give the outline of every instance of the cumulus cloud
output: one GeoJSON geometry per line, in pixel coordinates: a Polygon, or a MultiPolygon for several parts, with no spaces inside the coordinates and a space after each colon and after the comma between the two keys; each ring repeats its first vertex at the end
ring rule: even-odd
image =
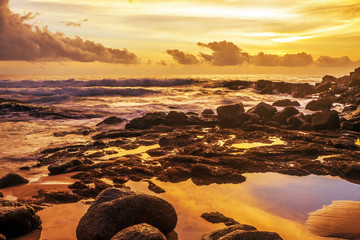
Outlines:
{"type": "Polygon", "coordinates": [[[222,42],[213,42],[206,44],[200,42],[196,45],[203,47],[209,48],[213,51],[211,55],[202,53],[200,53],[201,57],[206,61],[209,62],[214,65],[221,66],[231,66],[243,64],[245,62],[249,62],[250,58],[250,56],[247,52],[243,52],[242,49],[235,45],[234,43],[225,41],[220,41],[222,42]]]}
{"type": "Polygon", "coordinates": [[[172,50],[167,50],[166,53],[172,56],[177,63],[185,65],[196,64],[200,63],[199,62],[199,60],[192,54],[187,53],[180,51],[176,49],[172,50]]]}
{"type": "Polygon", "coordinates": [[[88,21],[88,19],[84,19],[79,22],[73,22],[71,21],[67,22],[65,21],[61,23],[63,23],[68,27],[80,27],[83,25],[81,24],[88,21]]]}
{"type": "Polygon", "coordinates": [[[259,66],[276,66],[297,67],[302,67],[311,65],[313,62],[313,57],[309,54],[303,53],[305,52],[294,54],[287,54],[283,56],[276,55],[270,54],[266,54],[262,52],[261,52],[254,56],[253,57],[253,61],[254,65],[259,66]]]}
{"type": "Polygon", "coordinates": [[[323,67],[345,67],[354,65],[358,64],[358,62],[354,62],[349,59],[350,58],[346,56],[334,58],[334,57],[325,56],[321,56],[316,60],[315,64],[318,66],[323,67]]]}
{"type": "Polygon", "coordinates": [[[130,52],[126,49],[119,49],[107,48],[98,43],[81,39],[80,37],[70,38],[61,33],[51,33],[46,27],[42,28],[25,23],[25,21],[34,17],[31,13],[24,16],[12,13],[8,6],[9,0],[0,0],[0,60],[15,60],[38,61],[49,61],[70,60],[84,62],[90,62],[97,61],[113,63],[131,64],[137,62],[137,58],[135,54],[130,52]]]}

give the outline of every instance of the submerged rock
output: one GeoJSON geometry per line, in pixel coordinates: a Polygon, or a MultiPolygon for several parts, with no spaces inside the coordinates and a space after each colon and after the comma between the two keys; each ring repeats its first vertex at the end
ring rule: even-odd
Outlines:
{"type": "Polygon", "coordinates": [[[4,235],[9,238],[10,237],[15,237],[20,236],[29,232],[37,228],[41,225],[41,220],[39,216],[35,214],[35,210],[30,207],[24,206],[9,207],[0,207],[0,233],[4,235]]]}
{"type": "Polygon", "coordinates": [[[28,183],[29,181],[23,177],[18,174],[14,173],[10,173],[4,176],[5,177],[0,178],[0,189],[9,187],[19,185],[28,183]]]}
{"type": "Polygon", "coordinates": [[[69,159],[65,160],[61,160],[47,167],[50,173],[50,175],[55,175],[63,173],[70,172],[78,170],[83,163],[81,160],[75,159],[69,159]]]}
{"type": "Polygon", "coordinates": [[[126,228],[121,231],[111,238],[111,240],[162,240],[166,240],[166,237],[156,228],[148,224],[144,223],[136,225],[134,225],[126,228]]]}
{"type": "Polygon", "coordinates": [[[159,229],[164,234],[171,232],[175,228],[177,221],[177,216],[174,207],[166,201],[160,198],[141,193],[132,192],[126,189],[107,189],[98,196],[85,215],[81,219],[77,227],[76,233],[78,240],[107,240],[109,239],[122,230],[130,226],[142,223],[147,223],[159,229]]]}

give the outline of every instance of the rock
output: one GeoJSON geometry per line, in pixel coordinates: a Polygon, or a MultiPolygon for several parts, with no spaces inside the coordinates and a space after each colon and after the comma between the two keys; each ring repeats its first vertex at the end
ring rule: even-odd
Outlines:
{"type": "Polygon", "coordinates": [[[303,84],[299,84],[294,86],[291,90],[291,95],[296,98],[305,98],[307,96],[315,93],[315,87],[307,83],[303,84]]]}
{"type": "Polygon", "coordinates": [[[211,115],[215,114],[213,110],[209,109],[205,109],[202,113],[202,115],[211,115]]]}
{"type": "Polygon", "coordinates": [[[4,196],[2,192],[0,192],[0,198],[3,198],[4,196]]]}
{"type": "Polygon", "coordinates": [[[238,103],[240,104],[221,106],[216,109],[218,116],[220,122],[225,123],[231,123],[237,120],[237,118],[239,114],[245,112],[244,107],[242,103],[238,103]]]}
{"type": "Polygon", "coordinates": [[[52,192],[48,193],[42,190],[39,190],[37,198],[43,198],[43,201],[47,203],[58,204],[74,203],[79,201],[81,200],[79,196],[64,191],[63,193],[62,191],[58,192],[52,192]]]}
{"type": "Polygon", "coordinates": [[[0,234],[0,240],[6,240],[6,237],[4,235],[0,234]]]}
{"type": "Polygon", "coordinates": [[[272,105],[275,106],[281,107],[296,106],[300,106],[300,103],[297,101],[292,101],[289,99],[281,99],[283,100],[279,100],[273,103],[272,105]]]}
{"type": "Polygon", "coordinates": [[[337,78],[333,76],[329,75],[325,75],[322,79],[322,83],[336,82],[337,78]]]}
{"type": "Polygon", "coordinates": [[[170,111],[167,115],[164,122],[166,125],[173,126],[180,126],[188,124],[189,122],[188,116],[184,113],[182,112],[170,111]]]}
{"type": "Polygon", "coordinates": [[[282,240],[282,239],[279,235],[279,234],[273,232],[257,231],[249,231],[237,230],[228,234],[221,238],[221,240],[282,240]]]}
{"type": "Polygon", "coordinates": [[[70,159],[66,160],[59,160],[58,162],[54,163],[49,166],[48,167],[49,173],[50,171],[49,175],[55,175],[63,173],[75,171],[79,169],[83,163],[81,160],[75,159],[70,159]]]}
{"type": "Polygon", "coordinates": [[[286,120],[286,123],[291,126],[292,129],[297,129],[304,124],[305,124],[309,123],[304,119],[304,115],[301,113],[299,113],[290,117],[286,120]]]}
{"type": "MultiPolygon", "coordinates": [[[[211,223],[223,223],[227,226],[235,225],[240,224],[240,223],[233,219],[225,216],[222,214],[218,212],[212,212],[208,213],[203,213],[201,216],[202,218],[211,223]]],[[[250,230],[256,230],[256,228],[252,229],[250,230]]]]}
{"type": "Polygon", "coordinates": [[[164,234],[170,233],[175,228],[177,221],[177,216],[174,208],[171,204],[160,198],[141,193],[137,193],[124,189],[112,189],[102,191],[95,200],[85,215],[81,219],[77,227],[76,233],[78,240],[105,240],[109,239],[122,230],[130,226],[142,223],[147,223],[159,229],[164,234]]]}
{"type": "Polygon", "coordinates": [[[222,229],[207,233],[206,233],[202,236],[201,240],[216,240],[220,239],[230,233],[236,231],[249,231],[258,230],[254,227],[249,225],[238,224],[236,225],[230,226],[222,229]]]}
{"type": "Polygon", "coordinates": [[[14,173],[10,173],[4,176],[5,177],[0,178],[0,189],[9,187],[19,185],[28,183],[29,181],[18,174],[14,173]]]}
{"type": "Polygon", "coordinates": [[[105,125],[105,124],[108,125],[119,124],[125,121],[125,119],[119,118],[115,116],[111,116],[113,117],[109,117],[104,120],[96,125],[96,126],[105,125]]]}
{"type": "Polygon", "coordinates": [[[148,189],[158,194],[163,193],[167,192],[166,191],[160,187],[156,185],[156,184],[149,180],[146,180],[147,183],[148,181],[148,189]]]}
{"type": "Polygon", "coordinates": [[[143,224],[134,225],[124,229],[111,238],[111,240],[162,240],[166,240],[166,237],[156,228],[148,224],[144,223],[141,223],[143,224]]]}
{"type": "Polygon", "coordinates": [[[25,206],[18,206],[16,207],[0,207],[0,233],[5,235],[7,238],[20,236],[29,232],[37,228],[41,225],[41,220],[39,216],[35,214],[35,212],[33,208],[25,206]]]}
{"type": "Polygon", "coordinates": [[[258,104],[253,108],[248,111],[248,113],[254,113],[260,116],[261,117],[269,119],[277,112],[277,109],[274,107],[270,105],[263,102],[261,102],[258,104]]]}
{"type": "Polygon", "coordinates": [[[327,91],[331,88],[332,84],[331,82],[325,82],[327,83],[322,83],[317,86],[316,88],[316,92],[318,93],[327,91]]]}
{"type": "Polygon", "coordinates": [[[353,164],[352,164],[346,167],[343,171],[343,172],[346,178],[347,177],[353,179],[358,179],[359,181],[360,177],[360,164],[356,163],[355,163],[353,164]]]}
{"type": "Polygon", "coordinates": [[[127,129],[147,129],[153,126],[163,124],[165,121],[166,117],[166,113],[160,112],[155,112],[151,113],[148,113],[143,116],[143,117],[133,119],[124,127],[127,129]]]}
{"type": "Polygon", "coordinates": [[[331,99],[325,98],[323,99],[314,100],[310,102],[306,105],[306,109],[308,109],[312,111],[317,111],[322,110],[329,109],[331,108],[333,103],[331,99]]]}
{"type": "Polygon", "coordinates": [[[312,128],[313,126],[316,130],[331,129],[338,129],[340,126],[340,122],[339,117],[337,111],[333,110],[331,111],[329,110],[325,110],[321,112],[314,113],[312,119],[312,128]]]}
{"type": "Polygon", "coordinates": [[[299,112],[296,108],[292,107],[285,107],[281,112],[277,112],[273,115],[272,119],[279,123],[280,124],[285,124],[287,119],[294,115],[298,114],[299,112]]]}

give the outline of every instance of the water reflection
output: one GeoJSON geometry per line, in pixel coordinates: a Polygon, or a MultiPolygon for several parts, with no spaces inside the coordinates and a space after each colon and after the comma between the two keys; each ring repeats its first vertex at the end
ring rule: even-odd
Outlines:
{"type": "Polygon", "coordinates": [[[238,143],[232,145],[231,147],[237,148],[240,149],[246,149],[258,147],[264,146],[281,145],[286,145],[287,143],[279,138],[275,137],[269,137],[269,140],[272,142],[270,143],[254,142],[250,142],[238,143]]]}
{"type": "MultiPolygon", "coordinates": [[[[179,221],[176,230],[179,236],[179,240],[188,239],[200,239],[203,233],[225,227],[219,223],[215,225],[208,223],[199,216],[205,212],[218,211],[229,217],[233,218],[239,222],[256,226],[260,230],[278,232],[285,239],[297,240],[310,239],[324,239],[309,232],[305,225],[308,213],[320,208],[325,204],[329,204],[334,200],[360,200],[360,186],[337,178],[320,176],[295,177],[271,173],[263,174],[246,174],[247,180],[244,184],[229,184],[202,186],[196,186],[190,180],[176,184],[153,181],[167,191],[160,196],[173,204],[178,214],[179,221]]],[[[149,192],[145,183],[130,182],[129,185],[136,190],[153,194],[149,192]]]]}

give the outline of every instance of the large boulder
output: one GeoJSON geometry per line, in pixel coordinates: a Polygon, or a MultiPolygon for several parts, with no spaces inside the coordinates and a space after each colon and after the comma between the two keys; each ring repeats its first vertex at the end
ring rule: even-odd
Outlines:
{"type": "Polygon", "coordinates": [[[263,102],[261,102],[258,104],[253,108],[248,111],[249,113],[253,113],[259,115],[260,117],[270,119],[277,111],[278,110],[274,107],[270,105],[263,102]]]}
{"type": "Polygon", "coordinates": [[[316,130],[331,129],[336,129],[340,127],[340,122],[339,117],[337,111],[333,110],[332,111],[328,110],[325,110],[321,112],[314,113],[312,119],[312,127],[316,129],[316,130]]]}
{"type": "Polygon", "coordinates": [[[0,189],[9,187],[14,186],[15,186],[28,183],[29,181],[23,177],[18,174],[14,173],[10,173],[0,178],[0,189]]]}
{"type": "Polygon", "coordinates": [[[167,114],[162,112],[155,112],[151,113],[148,113],[143,116],[143,117],[133,119],[124,127],[127,129],[147,129],[152,127],[153,126],[163,124],[165,121],[167,114]]]}
{"type": "Polygon", "coordinates": [[[325,82],[327,83],[322,83],[316,86],[316,92],[318,93],[327,91],[331,88],[332,84],[331,82],[325,82]]]}
{"type": "Polygon", "coordinates": [[[281,112],[277,112],[273,115],[272,119],[280,124],[285,124],[287,119],[294,115],[298,114],[299,112],[296,108],[292,107],[285,107],[281,112]]]}
{"type": "Polygon", "coordinates": [[[30,207],[24,206],[11,207],[13,206],[9,206],[7,207],[0,207],[0,233],[6,236],[7,238],[20,236],[29,232],[37,228],[41,225],[41,220],[39,216],[35,214],[35,210],[30,207]]]}
{"type": "Polygon", "coordinates": [[[315,87],[307,83],[303,84],[298,84],[294,86],[291,90],[291,95],[296,98],[304,98],[315,93],[315,87]]]}
{"type": "Polygon", "coordinates": [[[306,105],[306,109],[308,109],[312,111],[317,111],[322,110],[329,109],[331,108],[333,103],[331,99],[327,98],[323,98],[325,99],[320,99],[311,101],[306,105]]]}
{"type": "Polygon", "coordinates": [[[81,219],[77,227],[76,234],[78,240],[109,240],[116,234],[127,227],[143,223],[147,223],[157,228],[164,234],[170,233],[175,228],[177,221],[177,216],[174,207],[166,201],[160,198],[141,193],[138,193],[127,190],[119,189],[105,189],[96,199],[87,212],[81,219]]]}
{"type": "Polygon", "coordinates": [[[283,100],[279,100],[273,103],[272,105],[275,106],[281,107],[296,106],[300,106],[300,103],[297,101],[293,101],[289,99],[281,99],[283,100]]]}
{"type": "Polygon", "coordinates": [[[301,113],[299,113],[297,114],[292,116],[287,119],[286,122],[290,127],[292,129],[298,129],[303,125],[309,123],[305,120],[305,116],[301,113]]]}
{"type": "Polygon", "coordinates": [[[245,112],[244,107],[242,103],[238,103],[240,104],[221,106],[216,109],[220,123],[231,123],[237,120],[239,114],[245,112]]]}
{"type": "Polygon", "coordinates": [[[119,124],[125,121],[126,120],[115,116],[110,116],[112,117],[109,117],[97,124],[96,126],[106,125],[110,125],[119,124]]]}
{"type": "Polygon", "coordinates": [[[111,240],[162,240],[166,240],[166,237],[156,228],[148,224],[144,223],[136,225],[135,225],[124,229],[111,238],[111,240]]]}
{"type": "Polygon", "coordinates": [[[189,122],[188,116],[184,113],[182,112],[170,111],[167,115],[164,123],[167,125],[172,126],[180,126],[188,124],[189,122]]]}

